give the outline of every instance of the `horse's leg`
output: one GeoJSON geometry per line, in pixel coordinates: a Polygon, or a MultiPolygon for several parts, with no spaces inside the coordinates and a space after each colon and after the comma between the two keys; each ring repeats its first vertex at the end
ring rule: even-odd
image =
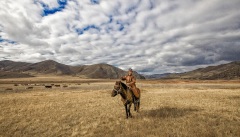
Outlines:
{"type": "Polygon", "coordinates": [[[137,112],[139,112],[140,106],[140,101],[141,93],[140,89],[138,89],[139,91],[139,98],[137,100],[137,104],[136,102],[137,108],[137,112]]]}
{"type": "Polygon", "coordinates": [[[134,109],[135,112],[137,110],[137,106],[136,99],[137,98],[133,97],[134,109]]]}
{"type": "Polygon", "coordinates": [[[137,112],[139,112],[140,106],[140,98],[137,103],[137,112]]]}
{"type": "Polygon", "coordinates": [[[127,119],[128,117],[128,111],[127,104],[125,104],[126,116],[127,119]]]}
{"type": "Polygon", "coordinates": [[[129,116],[132,118],[132,116],[131,111],[130,113],[132,103],[130,103],[128,109],[129,116]]]}

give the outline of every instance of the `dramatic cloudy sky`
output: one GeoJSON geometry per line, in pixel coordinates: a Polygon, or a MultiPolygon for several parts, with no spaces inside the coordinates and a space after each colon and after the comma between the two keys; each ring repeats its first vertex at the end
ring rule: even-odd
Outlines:
{"type": "Polygon", "coordinates": [[[79,65],[86,64],[107,63],[125,69],[131,67],[139,72],[148,74],[151,73],[182,72],[205,66],[226,63],[231,61],[240,60],[240,0],[0,0],[0,60],[9,60],[31,62],[36,62],[48,59],[54,60],[69,65],[79,65]]]}

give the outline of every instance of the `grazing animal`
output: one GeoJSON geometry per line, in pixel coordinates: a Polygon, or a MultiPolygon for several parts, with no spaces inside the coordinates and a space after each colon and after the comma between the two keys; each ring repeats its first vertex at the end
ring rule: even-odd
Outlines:
{"type": "Polygon", "coordinates": [[[121,102],[122,100],[124,107],[125,105],[126,114],[126,118],[131,117],[132,117],[132,115],[130,111],[132,103],[133,103],[136,105],[134,110],[138,112],[139,110],[140,100],[140,98],[136,104],[134,102],[134,97],[133,93],[125,84],[120,81],[116,81],[115,85],[114,86],[114,90],[113,88],[111,96],[114,97],[119,94],[120,94],[121,98],[121,102]]]}
{"type": "Polygon", "coordinates": [[[14,89],[12,88],[7,88],[4,90],[8,91],[12,91],[14,89]]]}
{"type": "Polygon", "coordinates": [[[46,85],[45,84],[45,88],[52,88],[52,86],[46,85]]]}
{"type": "Polygon", "coordinates": [[[33,87],[28,87],[25,89],[33,89],[33,87]]]}
{"type": "Polygon", "coordinates": [[[63,87],[65,88],[69,86],[65,85],[63,87]]]}
{"type": "Polygon", "coordinates": [[[62,87],[59,85],[55,85],[55,87],[62,87]]]}

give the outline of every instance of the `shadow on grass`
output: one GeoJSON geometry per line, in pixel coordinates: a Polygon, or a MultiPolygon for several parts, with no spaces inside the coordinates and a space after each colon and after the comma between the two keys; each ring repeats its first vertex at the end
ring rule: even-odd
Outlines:
{"type": "Polygon", "coordinates": [[[154,117],[163,118],[175,118],[184,116],[192,113],[195,112],[199,111],[198,109],[190,108],[184,108],[168,107],[162,107],[164,108],[160,108],[152,110],[148,110],[142,111],[142,113],[144,116],[151,117],[156,118],[154,117]]]}

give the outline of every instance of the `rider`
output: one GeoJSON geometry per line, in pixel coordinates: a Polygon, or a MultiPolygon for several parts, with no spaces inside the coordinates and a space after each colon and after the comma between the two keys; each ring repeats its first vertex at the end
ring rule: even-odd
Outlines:
{"type": "Polygon", "coordinates": [[[128,71],[128,75],[125,76],[120,79],[122,80],[126,80],[126,85],[132,90],[134,95],[136,98],[137,99],[139,99],[140,95],[140,91],[136,86],[136,79],[133,75],[133,70],[130,68],[128,71]]]}

